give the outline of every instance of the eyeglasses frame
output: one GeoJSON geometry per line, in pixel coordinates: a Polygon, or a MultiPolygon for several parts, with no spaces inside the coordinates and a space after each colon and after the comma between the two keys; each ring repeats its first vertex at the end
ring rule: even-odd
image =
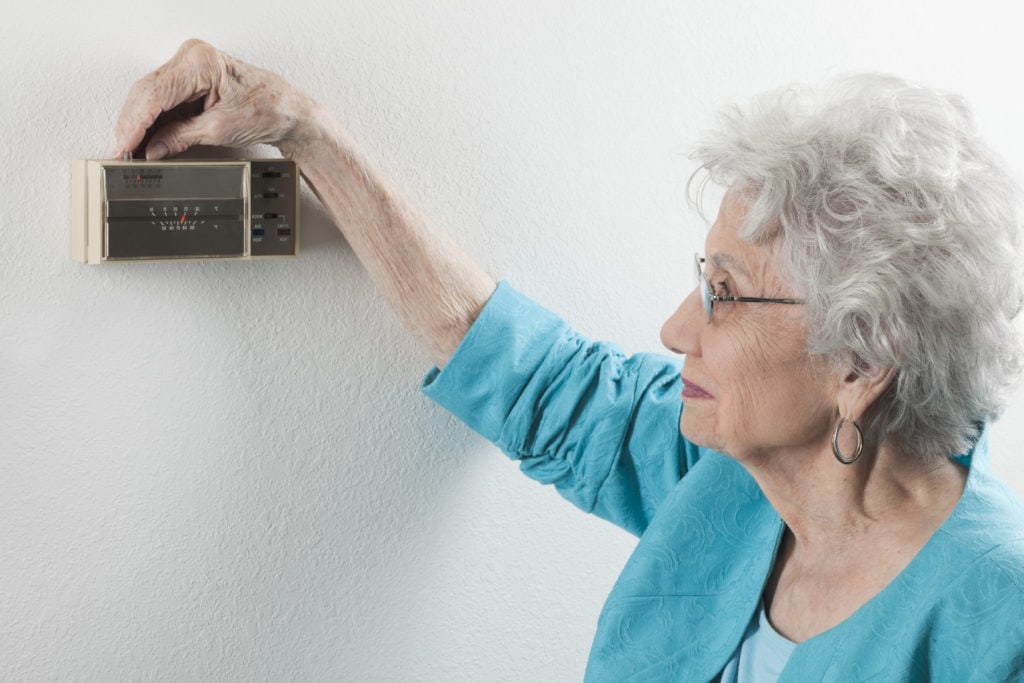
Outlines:
{"type": "Polygon", "coordinates": [[[766,303],[772,303],[796,305],[805,304],[805,300],[790,298],[747,297],[719,295],[714,292],[710,281],[704,273],[703,265],[707,260],[698,253],[694,253],[695,267],[701,294],[701,298],[707,317],[708,324],[712,321],[714,307],[714,303],[721,302],[766,303]]]}

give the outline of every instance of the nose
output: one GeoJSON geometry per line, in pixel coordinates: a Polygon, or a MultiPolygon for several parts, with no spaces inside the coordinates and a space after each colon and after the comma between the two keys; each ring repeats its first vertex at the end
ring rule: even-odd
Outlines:
{"type": "Polygon", "coordinates": [[[661,329],[660,338],[663,345],[673,353],[691,355],[699,353],[699,341],[700,333],[706,321],[702,316],[703,307],[699,300],[699,294],[696,287],[681,303],[675,312],[666,320],[661,329]]]}

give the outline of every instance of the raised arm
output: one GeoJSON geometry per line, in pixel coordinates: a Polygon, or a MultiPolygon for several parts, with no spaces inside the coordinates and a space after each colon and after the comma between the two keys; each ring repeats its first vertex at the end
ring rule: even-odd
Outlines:
{"type": "Polygon", "coordinates": [[[156,159],[183,151],[197,144],[240,147],[270,143],[295,162],[394,311],[439,367],[446,363],[494,290],[496,284],[461,248],[417,210],[358,148],[348,133],[319,103],[290,85],[279,76],[231,57],[200,41],[186,41],[169,62],[134,85],[116,125],[118,151],[135,151],[146,139],[145,158],[156,159]],[[191,110],[179,118],[160,117],[164,112],[179,112],[191,110]]]}

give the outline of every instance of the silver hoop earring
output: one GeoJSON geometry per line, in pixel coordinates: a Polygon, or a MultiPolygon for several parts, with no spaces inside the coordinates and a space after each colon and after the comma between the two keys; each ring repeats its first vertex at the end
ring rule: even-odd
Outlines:
{"type": "Polygon", "coordinates": [[[832,439],[832,448],[835,458],[841,463],[845,465],[851,465],[857,461],[861,455],[863,450],[863,434],[861,429],[857,423],[853,421],[847,421],[841,418],[834,431],[832,439]],[[846,457],[840,450],[838,442],[839,434],[844,424],[851,424],[856,432],[857,442],[855,450],[852,456],[846,457]]]}

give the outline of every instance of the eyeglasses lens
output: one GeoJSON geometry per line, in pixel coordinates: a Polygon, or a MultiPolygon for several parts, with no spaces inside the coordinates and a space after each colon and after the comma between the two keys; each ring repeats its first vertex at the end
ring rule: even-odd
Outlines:
{"type": "Polygon", "coordinates": [[[702,265],[702,260],[698,254],[695,254],[695,272],[700,290],[702,303],[707,317],[707,321],[710,322],[712,318],[713,306],[713,301],[709,284],[707,279],[704,275],[702,265]]]}

